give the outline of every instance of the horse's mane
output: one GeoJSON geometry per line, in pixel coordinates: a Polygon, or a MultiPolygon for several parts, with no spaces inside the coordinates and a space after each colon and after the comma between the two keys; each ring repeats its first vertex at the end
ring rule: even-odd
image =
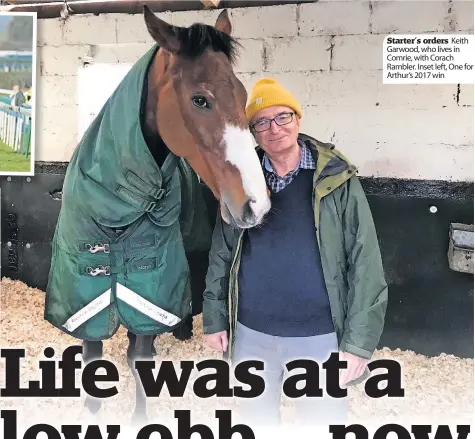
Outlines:
{"type": "Polygon", "coordinates": [[[175,30],[180,41],[181,45],[179,54],[186,57],[195,58],[201,55],[208,48],[218,52],[224,53],[233,65],[238,54],[238,49],[241,45],[237,40],[212,26],[200,23],[196,23],[187,28],[175,26],[175,30]]]}

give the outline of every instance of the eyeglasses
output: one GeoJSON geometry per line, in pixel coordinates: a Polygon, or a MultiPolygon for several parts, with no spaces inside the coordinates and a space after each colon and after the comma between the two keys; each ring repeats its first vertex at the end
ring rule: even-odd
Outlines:
{"type": "Polygon", "coordinates": [[[263,119],[257,122],[253,125],[251,127],[254,131],[258,133],[266,131],[270,129],[273,120],[276,124],[276,125],[281,126],[286,125],[292,122],[295,112],[289,112],[287,113],[282,113],[278,115],[272,119],[263,119]]]}

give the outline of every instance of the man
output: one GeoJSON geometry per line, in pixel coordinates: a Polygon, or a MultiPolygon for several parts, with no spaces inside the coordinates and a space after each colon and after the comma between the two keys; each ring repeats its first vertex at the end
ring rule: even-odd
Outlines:
{"type": "Polygon", "coordinates": [[[26,101],[25,97],[23,93],[20,89],[19,85],[14,85],[12,91],[14,93],[10,96],[11,100],[11,105],[15,107],[21,107],[26,101]]]}
{"type": "MultiPolygon", "coordinates": [[[[242,232],[218,219],[214,232],[203,302],[203,323],[206,342],[213,348],[223,352],[236,364],[249,358],[264,361],[265,394],[255,401],[243,401],[243,413],[251,421],[273,423],[278,422],[283,375],[290,360],[308,358],[321,363],[327,360],[332,352],[340,351],[340,359],[348,362],[340,377],[340,386],[355,385],[368,377],[367,364],[378,344],[383,328],[388,296],[377,237],[370,209],[353,165],[330,144],[325,144],[299,132],[302,110],[294,96],[273,79],[265,78],[258,81],[253,88],[246,110],[251,130],[256,140],[268,186],[271,192],[272,208],[263,226],[242,232]]],[[[347,411],[347,398],[296,398],[301,421],[322,423],[345,422],[347,411]]],[[[324,378],[320,378],[320,386],[324,388],[324,378]]]]}
{"type": "Polygon", "coordinates": [[[25,100],[24,104],[26,105],[30,105],[31,97],[31,88],[29,85],[25,85],[25,86],[21,88],[21,92],[23,93],[25,100]]]}

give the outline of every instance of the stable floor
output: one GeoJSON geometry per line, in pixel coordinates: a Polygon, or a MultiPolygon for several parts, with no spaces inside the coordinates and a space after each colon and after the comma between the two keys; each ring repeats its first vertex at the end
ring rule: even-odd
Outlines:
{"type": "MultiPolygon", "coordinates": [[[[386,358],[399,360],[403,368],[403,386],[406,392],[404,398],[390,398],[372,399],[365,394],[363,384],[349,390],[350,400],[350,423],[382,423],[417,424],[470,423],[473,415],[473,359],[463,359],[443,354],[431,358],[408,351],[384,349],[375,352],[374,359],[386,358]]],[[[62,333],[43,319],[44,292],[27,287],[23,282],[3,278],[0,285],[0,338],[2,347],[26,348],[26,359],[22,360],[21,377],[22,387],[27,381],[39,379],[38,360],[44,359],[43,351],[46,346],[52,346],[55,351],[55,359],[60,359],[64,349],[70,345],[80,343],[75,339],[62,333]]],[[[135,392],[134,381],[126,362],[127,339],[125,331],[122,327],[115,336],[104,344],[105,359],[113,361],[119,371],[118,395],[104,400],[97,421],[107,423],[128,423],[134,406],[135,392]]],[[[149,423],[169,421],[174,424],[174,410],[183,409],[192,411],[192,422],[213,421],[216,409],[232,409],[233,403],[214,398],[200,399],[193,394],[192,383],[199,374],[194,370],[184,398],[170,398],[167,390],[161,398],[148,398],[149,423]]],[[[51,413],[61,413],[61,423],[77,422],[82,408],[83,398],[74,399],[34,398],[2,398],[3,409],[17,409],[19,422],[40,423],[50,418],[51,413]]],[[[168,333],[156,339],[157,359],[176,360],[176,370],[179,370],[179,361],[184,359],[201,360],[221,357],[203,344],[201,314],[194,319],[194,337],[186,342],[180,341],[168,333]]],[[[295,422],[292,401],[283,400],[283,420],[290,424],[295,422]]],[[[0,379],[4,380],[4,360],[0,364],[0,379]]],[[[111,387],[109,382],[97,384],[102,388],[111,387]]],[[[233,414],[233,424],[238,423],[238,417],[233,414]]],[[[58,373],[57,384],[61,383],[61,377],[58,373]]],[[[78,370],[76,383],[80,383],[78,370]]],[[[381,369],[372,374],[385,372],[381,369]]],[[[0,388],[6,384],[0,381],[0,388]]]]}

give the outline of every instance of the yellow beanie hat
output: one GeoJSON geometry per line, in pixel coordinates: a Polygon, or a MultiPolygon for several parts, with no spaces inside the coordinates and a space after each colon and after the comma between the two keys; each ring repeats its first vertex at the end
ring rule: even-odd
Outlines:
{"type": "Polygon", "coordinates": [[[253,88],[246,107],[246,113],[248,121],[260,110],[273,106],[287,106],[293,109],[302,118],[302,110],[296,98],[291,93],[275,80],[271,78],[262,78],[256,82],[253,88]]]}

